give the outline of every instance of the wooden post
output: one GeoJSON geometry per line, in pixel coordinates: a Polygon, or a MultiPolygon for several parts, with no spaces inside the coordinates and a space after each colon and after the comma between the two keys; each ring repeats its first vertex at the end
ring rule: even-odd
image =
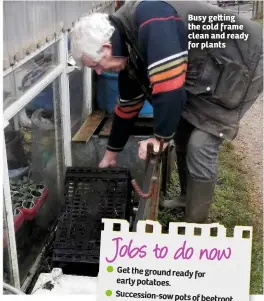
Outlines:
{"type": "Polygon", "coordinates": [[[263,16],[263,1],[254,1],[253,4],[252,19],[255,20],[261,18],[262,20],[263,16]]]}

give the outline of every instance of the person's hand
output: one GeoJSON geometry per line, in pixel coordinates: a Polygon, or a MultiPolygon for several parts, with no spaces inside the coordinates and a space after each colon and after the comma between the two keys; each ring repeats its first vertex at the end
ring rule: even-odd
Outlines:
{"type": "MultiPolygon", "coordinates": [[[[153,144],[153,148],[154,152],[158,152],[160,147],[160,143],[157,139],[153,138],[149,138],[149,139],[138,142],[139,146],[138,155],[140,159],[145,160],[146,160],[147,156],[147,146],[150,142],[151,143],[153,144]]],[[[164,143],[163,146],[163,150],[161,151],[164,151],[168,145],[168,143],[164,143]]]]}
{"type": "Polygon", "coordinates": [[[99,168],[101,168],[116,167],[117,166],[116,159],[118,153],[109,151],[107,150],[105,153],[105,154],[102,160],[99,165],[99,168]]]}

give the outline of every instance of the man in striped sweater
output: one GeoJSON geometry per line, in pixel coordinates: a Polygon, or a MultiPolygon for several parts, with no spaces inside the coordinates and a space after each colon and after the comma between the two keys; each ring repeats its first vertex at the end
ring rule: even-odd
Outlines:
{"type": "MultiPolygon", "coordinates": [[[[210,87],[206,88],[205,99],[192,98],[192,105],[189,105],[187,113],[191,116],[188,120],[182,115],[190,99],[186,103],[187,98],[185,83],[188,59],[188,43],[186,25],[176,11],[180,2],[175,2],[170,4],[165,1],[129,1],[112,16],[98,13],[83,18],[76,25],[72,34],[72,54],[77,64],[92,68],[100,75],[103,71],[118,72],[119,90],[120,98],[114,112],[114,118],[106,152],[99,166],[104,167],[115,167],[117,154],[122,151],[128,140],[132,127],[142,108],[147,94],[151,92],[151,101],[154,113],[154,137],[140,143],[138,154],[141,159],[145,159],[147,152],[147,143],[152,142],[156,151],[159,149],[160,140],[164,139],[164,150],[173,138],[175,142],[178,168],[181,188],[181,194],[177,199],[166,201],[163,206],[170,208],[185,207],[185,222],[204,222],[207,218],[209,208],[213,198],[214,186],[217,176],[219,148],[223,140],[223,132],[229,134],[232,129],[237,129],[237,125],[229,124],[229,116],[237,116],[236,111],[227,110],[222,113],[223,107],[212,107],[217,105],[213,103],[204,103],[209,96],[210,87]],[[131,36],[132,44],[127,47],[126,40],[131,36]],[[125,29],[116,21],[120,20],[125,29]]],[[[192,60],[196,64],[195,51],[192,60]]],[[[214,74],[208,74],[209,80],[214,74]]]]}
{"type": "MultiPolygon", "coordinates": [[[[152,89],[152,100],[155,124],[154,129],[154,134],[155,138],[150,140],[154,143],[155,148],[158,148],[161,137],[167,143],[174,137],[186,99],[186,95],[184,87],[188,56],[187,45],[187,34],[181,20],[174,9],[165,3],[160,1],[144,1],[138,7],[136,11],[136,20],[138,28],[138,39],[143,57],[148,70],[146,70],[152,89]]],[[[130,77],[127,65],[127,55],[124,43],[118,29],[114,24],[109,22],[107,16],[102,14],[94,14],[76,26],[76,32],[81,33],[88,39],[88,35],[85,31],[92,26],[100,31],[105,27],[109,26],[110,43],[104,43],[103,50],[104,56],[98,63],[97,56],[85,56],[81,59],[83,64],[94,69],[99,74],[105,71],[119,72],[119,89],[120,99],[115,109],[115,113],[113,125],[108,144],[107,151],[100,165],[101,167],[114,166],[116,163],[116,156],[118,152],[122,151],[128,139],[132,126],[144,104],[145,98],[140,87],[137,82],[130,77]]],[[[139,154],[142,159],[146,156],[146,143],[141,144],[139,154]]],[[[76,47],[80,52],[80,47],[74,41],[74,32],[73,34],[72,54],[75,54],[76,47]]],[[[84,38],[78,37],[79,41],[84,45],[84,38]]]]}

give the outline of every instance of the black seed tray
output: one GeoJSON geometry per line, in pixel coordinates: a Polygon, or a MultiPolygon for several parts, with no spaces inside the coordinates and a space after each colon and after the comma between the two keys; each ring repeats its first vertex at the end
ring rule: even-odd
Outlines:
{"type": "Polygon", "coordinates": [[[108,169],[100,168],[94,168],[68,167],[66,171],[66,178],[86,177],[90,178],[93,177],[111,179],[109,178],[118,179],[126,179],[130,177],[130,173],[128,169],[124,168],[106,168],[108,169]]]}
{"type": "Polygon", "coordinates": [[[99,263],[100,244],[101,228],[102,230],[101,218],[129,219],[132,208],[131,197],[132,190],[130,172],[126,169],[118,169],[80,168],[68,168],[66,172],[64,191],[65,203],[62,214],[59,220],[54,244],[53,261],[64,263],[99,263]]]}

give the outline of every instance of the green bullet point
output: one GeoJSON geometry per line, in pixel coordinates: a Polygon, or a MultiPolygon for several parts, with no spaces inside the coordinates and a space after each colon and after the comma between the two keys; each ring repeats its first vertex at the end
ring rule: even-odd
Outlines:
{"type": "Polygon", "coordinates": [[[108,266],[107,269],[107,271],[110,273],[114,271],[112,270],[114,270],[112,266],[108,266]]]}
{"type": "Polygon", "coordinates": [[[111,290],[107,290],[106,292],[106,296],[110,297],[112,295],[112,291],[111,290]]]}

